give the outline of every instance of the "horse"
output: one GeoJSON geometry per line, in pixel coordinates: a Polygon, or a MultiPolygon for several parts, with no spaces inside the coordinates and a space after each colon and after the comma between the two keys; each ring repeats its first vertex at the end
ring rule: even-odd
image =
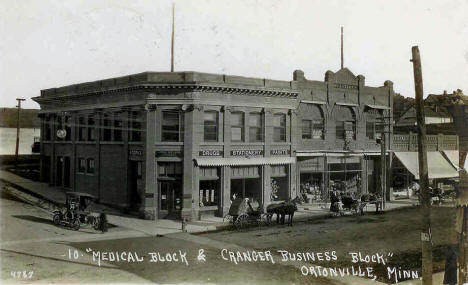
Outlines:
{"type": "Polygon", "coordinates": [[[267,223],[270,223],[272,217],[275,213],[277,216],[277,223],[279,224],[281,218],[281,223],[284,224],[286,216],[288,216],[288,223],[287,221],[288,226],[292,226],[293,218],[295,211],[297,211],[297,204],[301,204],[301,200],[300,197],[297,197],[292,200],[289,200],[285,202],[274,204],[272,204],[268,205],[266,209],[267,223]]]}

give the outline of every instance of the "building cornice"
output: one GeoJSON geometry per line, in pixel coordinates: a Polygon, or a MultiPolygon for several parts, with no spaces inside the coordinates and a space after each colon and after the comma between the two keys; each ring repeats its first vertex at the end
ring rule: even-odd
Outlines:
{"type": "Polygon", "coordinates": [[[279,88],[237,86],[229,85],[207,84],[139,84],[135,85],[127,86],[105,89],[81,92],[60,93],[56,94],[34,97],[33,100],[39,103],[46,103],[61,99],[80,98],[91,96],[107,94],[121,93],[133,91],[173,90],[178,90],[191,92],[230,93],[228,94],[255,96],[276,97],[297,98],[300,91],[292,90],[287,90],[279,88]]]}

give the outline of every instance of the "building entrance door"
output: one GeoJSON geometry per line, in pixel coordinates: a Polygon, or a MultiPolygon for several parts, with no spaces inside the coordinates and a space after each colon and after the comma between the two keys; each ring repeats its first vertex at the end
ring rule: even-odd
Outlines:
{"type": "Polygon", "coordinates": [[[159,181],[159,217],[167,219],[181,219],[182,201],[182,189],[180,181],[159,181]]]}

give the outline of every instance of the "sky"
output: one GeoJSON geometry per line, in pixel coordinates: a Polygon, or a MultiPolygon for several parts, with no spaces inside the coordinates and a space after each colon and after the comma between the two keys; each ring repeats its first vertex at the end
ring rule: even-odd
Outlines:
{"type": "Polygon", "coordinates": [[[411,61],[411,46],[418,45],[421,53],[425,96],[460,89],[468,93],[468,0],[435,1],[325,0],[304,1],[292,0],[233,1],[229,0],[166,0],[101,1],[73,0],[0,0],[0,107],[15,107],[17,97],[28,99],[22,104],[26,108],[40,108],[29,98],[41,95],[39,90],[149,71],[170,71],[171,15],[172,3],[176,4],[175,21],[175,71],[196,71],[292,81],[293,70],[302,69],[307,79],[323,81],[326,70],[337,71],[340,67],[340,27],[344,26],[344,65],[356,75],[365,75],[367,86],[382,86],[385,80],[393,80],[395,91],[407,97],[414,97],[413,67],[411,61]]]}

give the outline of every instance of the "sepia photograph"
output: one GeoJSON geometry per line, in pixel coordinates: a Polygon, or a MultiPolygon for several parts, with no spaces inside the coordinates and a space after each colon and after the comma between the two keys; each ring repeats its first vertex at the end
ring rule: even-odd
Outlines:
{"type": "Polygon", "coordinates": [[[468,0],[385,1],[381,0],[236,0],[69,0],[0,0],[0,284],[231,284],[358,285],[362,284],[457,285],[468,283],[468,0]]]}

